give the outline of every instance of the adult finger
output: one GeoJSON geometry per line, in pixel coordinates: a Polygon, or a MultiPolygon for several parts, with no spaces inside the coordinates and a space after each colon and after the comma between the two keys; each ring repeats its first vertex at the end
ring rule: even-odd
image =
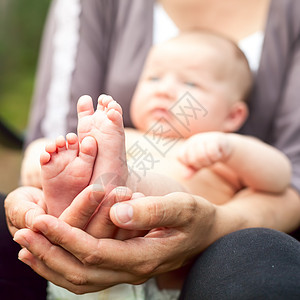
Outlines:
{"type": "Polygon", "coordinates": [[[125,278],[119,276],[124,272],[132,273],[133,267],[140,264],[145,258],[145,249],[149,250],[149,258],[145,261],[149,261],[151,257],[156,257],[151,254],[151,247],[147,244],[142,251],[140,247],[144,242],[134,240],[121,241],[110,239],[96,239],[80,229],[72,227],[60,220],[52,216],[45,215],[37,218],[34,224],[34,229],[40,231],[51,243],[48,247],[41,247],[40,243],[35,243],[34,240],[30,241],[24,234],[24,231],[20,231],[28,242],[20,240],[20,232],[17,232],[15,238],[18,243],[27,248],[37,257],[40,253],[44,253],[42,258],[45,262],[45,255],[51,263],[51,268],[57,271],[65,273],[66,269],[62,259],[57,263],[55,262],[59,261],[58,255],[53,253],[50,255],[51,244],[60,246],[69,252],[79,260],[86,266],[95,266],[108,269],[117,271],[121,274],[115,276],[114,283],[118,280],[126,280],[123,282],[129,282],[129,280],[135,280],[135,277],[128,276],[125,278]]]}
{"type": "MultiPolygon", "coordinates": [[[[85,265],[89,265],[91,260],[93,265],[97,265],[110,268],[115,264],[114,253],[118,252],[117,257],[122,252],[121,245],[118,240],[110,240],[110,243],[106,243],[107,239],[100,240],[93,237],[82,230],[71,226],[61,220],[49,215],[44,215],[37,218],[32,227],[37,231],[41,232],[52,244],[61,246],[62,247],[71,253],[85,265]],[[106,261],[101,260],[102,255],[109,257],[106,261]]],[[[114,267],[118,269],[118,264],[114,267]]],[[[25,246],[27,249],[29,243],[25,246]]]]}
{"type": "MultiPolygon", "coordinates": [[[[130,221],[121,226],[136,229],[152,229],[143,237],[139,237],[122,241],[107,239],[97,240],[80,229],[71,227],[60,220],[48,215],[39,216],[35,221],[34,228],[40,231],[54,244],[59,245],[79,259],[86,266],[93,266],[117,271],[118,277],[123,271],[126,275],[121,282],[137,283],[152,275],[172,270],[180,267],[210,244],[213,229],[215,209],[213,205],[204,199],[183,193],[176,193],[161,197],[146,197],[142,199],[131,200],[126,202],[132,209],[130,221]]],[[[120,202],[117,207],[125,204],[120,202]]]]}
{"type": "Polygon", "coordinates": [[[83,265],[73,256],[60,247],[52,244],[43,236],[28,230],[24,229],[19,231],[15,234],[15,241],[28,248],[23,248],[19,253],[19,259],[28,265],[37,273],[46,279],[73,292],[78,294],[82,293],[98,291],[112,286],[111,281],[107,280],[109,283],[105,282],[105,279],[111,278],[112,272],[110,271],[88,268],[83,265]],[[104,280],[100,282],[98,276],[102,277],[103,275],[104,280]]]}
{"type": "Polygon", "coordinates": [[[34,218],[40,215],[45,214],[46,209],[46,205],[45,205],[42,191],[40,189],[32,187],[20,187],[9,194],[5,200],[5,209],[7,220],[8,228],[13,235],[17,229],[28,227],[31,228],[34,218]]]}
{"type": "MultiPolygon", "coordinates": [[[[159,227],[181,227],[189,223],[199,209],[199,206],[196,199],[191,195],[184,193],[173,193],[159,197],[146,197],[123,202],[113,206],[110,212],[110,216],[113,222],[118,226],[125,229],[133,229],[148,230],[159,227]]],[[[205,199],[202,200],[207,202],[205,199]]]]}
{"type": "Polygon", "coordinates": [[[70,276],[66,278],[61,274],[48,267],[45,262],[40,259],[32,254],[27,248],[23,248],[19,251],[18,258],[19,260],[31,267],[34,271],[47,280],[57,285],[65,288],[77,294],[84,292],[89,292],[96,291],[95,286],[93,288],[87,284],[86,285],[82,284],[82,285],[78,284],[80,277],[76,280],[75,275],[73,280],[70,276]]]}
{"type": "Polygon", "coordinates": [[[112,222],[109,215],[110,208],[116,203],[123,201],[131,200],[132,195],[132,191],[126,187],[121,186],[114,189],[106,196],[104,198],[96,213],[93,216],[88,225],[85,229],[86,232],[97,238],[104,238],[108,237],[111,238],[115,236],[116,232],[119,228],[115,226],[112,222]]]}
{"type": "Polygon", "coordinates": [[[83,229],[86,227],[90,219],[105,196],[105,192],[103,186],[99,184],[93,184],[84,189],[72,202],[69,207],[65,209],[59,218],[67,223],[72,226],[83,229]]]}
{"type": "Polygon", "coordinates": [[[106,239],[102,240],[97,240],[79,229],[70,227],[67,223],[65,228],[59,225],[65,223],[57,219],[57,222],[50,222],[56,219],[50,216],[44,216],[48,218],[49,231],[46,238],[42,235],[27,229],[18,230],[13,239],[31,252],[40,262],[31,259],[23,262],[28,262],[33,269],[42,276],[55,283],[53,272],[48,272],[43,265],[44,264],[51,270],[56,273],[60,274],[68,281],[76,285],[89,285],[93,284],[98,286],[97,290],[103,289],[113,285],[126,282],[134,283],[140,283],[146,280],[150,275],[146,274],[146,277],[141,278],[132,272],[132,264],[135,264],[134,254],[131,250],[125,251],[125,258],[130,253],[131,261],[129,262],[124,258],[120,259],[121,265],[118,260],[118,257],[123,257],[123,252],[124,242],[106,239]],[[51,240],[53,237],[52,233],[54,233],[56,242],[58,242],[58,234],[62,240],[59,241],[60,245],[65,247],[69,251],[65,251],[62,247],[56,245],[51,240]],[[129,264],[128,268],[124,263],[129,264]],[[63,229],[63,234],[60,233],[63,229]]]}

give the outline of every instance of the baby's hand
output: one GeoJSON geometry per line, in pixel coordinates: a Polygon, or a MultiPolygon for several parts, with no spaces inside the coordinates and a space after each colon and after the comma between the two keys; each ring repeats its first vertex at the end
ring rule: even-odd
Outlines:
{"type": "Polygon", "coordinates": [[[200,133],[193,136],[186,140],[183,145],[179,152],[178,158],[180,162],[184,164],[187,168],[186,177],[190,177],[191,176],[200,169],[204,167],[208,167],[214,164],[214,163],[226,160],[230,155],[232,151],[232,145],[229,137],[226,133],[218,132],[208,132],[206,133],[200,133]]]}
{"type": "Polygon", "coordinates": [[[40,154],[44,151],[45,147],[46,142],[47,144],[47,139],[38,139],[30,144],[27,148],[24,154],[24,156],[21,167],[21,185],[32,186],[39,188],[43,187],[42,186],[41,183],[41,173],[40,158],[40,154]]]}

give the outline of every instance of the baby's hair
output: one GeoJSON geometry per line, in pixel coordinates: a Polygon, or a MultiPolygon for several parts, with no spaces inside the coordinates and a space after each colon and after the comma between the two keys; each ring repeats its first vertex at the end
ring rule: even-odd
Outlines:
{"type": "Polygon", "coordinates": [[[221,34],[208,30],[192,30],[183,32],[168,41],[179,41],[185,39],[192,41],[197,43],[197,40],[202,42],[204,41],[210,44],[215,48],[219,45],[221,46],[226,44],[230,47],[232,51],[226,53],[226,51],[223,52],[224,56],[230,56],[232,53],[232,59],[236,63],[231,71],[230,79],[236,89],[240,91],[238,100],[243,101],[247,101],[252,87],[253,79],[251,70],[249,66],[248,60],[243,51],[239,47],[236,42],[229,38],[221,34]]]}

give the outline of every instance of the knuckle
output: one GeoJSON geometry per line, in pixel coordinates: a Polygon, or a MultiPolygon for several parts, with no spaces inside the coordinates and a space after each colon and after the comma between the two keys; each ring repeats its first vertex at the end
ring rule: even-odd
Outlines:
{"type": "Polygon", "coordinates": [[[52,243],[56,245],[60,245],[64,244],[64,236],[60,235],[62,236],[54,235],[52,235],[51,238],[52,243]]]}
{"type": "Polygon", "coordinates": [[[189,206],[189,210],[191,213],[191,215],[195,214],[193,213],[197,208],[197,202],[193,196],[191,195],[187,195],[189,196],[188,200],[189,206]]]}
{"type": "Polygon", "coordinates": [[[214,162],[215,161],[219,158],[219,153],[217,149],[210,149],[209,152],[208,151],[210,161],[214,162]]]}
{"type": "Polygon", "coordinates": [[[74,285],[74,287],[73,292],[77,294],[78,294],[82,293],[82,289],[81,286],[83,286],[87,284],[88,282],[87,278],[83,275],[85,274],[73,273],[69,273],[65,275],[65,279],[69,282],[74,285]]]}
{"type": "Polygon", "coordinates": [[[163,223],[167,216],[166,215],[166,211],[165,206],[163,202],[153,202],[151,206],[150,207],[148,222],[148,226],[150,230],[154,224],[158,224],[163,223]]]}
{"type": "Polygon", "coordinates": [[[138,264],[136,264],[133,268],[133,273],[137,276],[139,277],[138,281],[143,280],[150,277],[154,272],[156,268],[155,264],[151,261],[152,262],[146,262],[138,264]],[[142,280],[141,278],[142,276],[142,280]]]}
{"type": "Polygon", "coordinates": [[[16,228],[18,218],[17,217],[19,213],[19,208],[16,206],[12,206],[14,207],[10,207],[10,209],[9,209],[7,214],[7,218],[10,224],[16,226],[16,228]]]}
{"type": "Polygon", "coordinates": [[[49,255],[50,256],[51,256],[52,250],[54,246],[53,245],[48,249],[49,250],[41,253],[39,253],[38,252],[37,257],[39,260],[47,265],[49,255]]]}
{"type": "Polygon", "coordinates": [[[25,228],[25,214],[23,211],[21,206],[17,204],[16,204],[12,201],[11,203],[7,202],[5,202],[6,216],[6,217],[8,224],[13,226],[17,228],[25,228]]]}
{"type": "Polygon", "coordinates": [[[89,255],[83,258],[82,258],[81,262],[82,260],[83,265],[87,266],[100,265],[101,265],[102,261],[100,257],[96,254],[92,254],[90,255],[89,255]]]}
{"type": "Polygon", "coordinates": [[[199,153],[198,156],[193,163],[197,163],[196,162],[200,165],[204,166],[207,165],[207,161],[208,161],[207,155],[203,153],[199,153]]]}
{"type": "Polygon", "coordinates": [[[184,215],[185,224],[190,223],[194,220],[196,214],[194,213],[197,211],[198,207],[196,199],[192,196],[194,195],[186,194],[185,195],[183,198],[184,198],[186,203],[182,212],[184,215]]]}
{"type": "Polygon", "coordinates": [[[103,260],[99,254],[101,252],[99,248],[99,244],[97,248],[95,249],[88,255],[82,258],[81,261],[85,266],[92,266],[99,265],[103,264],[103,260]]]}

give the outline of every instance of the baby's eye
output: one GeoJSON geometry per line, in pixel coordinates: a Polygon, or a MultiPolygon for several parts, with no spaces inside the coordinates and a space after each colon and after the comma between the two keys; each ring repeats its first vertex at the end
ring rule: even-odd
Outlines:
{"type": "Polygon", "coordinates": [[[190,81],[186,81],[185,83],[184,81],[184,84],[190,87],[196,87],[197,86],[196,83],[190,81]]]}
{"type": "Polygon", "coordinates": [[[158,81],[161,79],[157,76],[149,76],[148,79],[150,81],[158,81]]]}

